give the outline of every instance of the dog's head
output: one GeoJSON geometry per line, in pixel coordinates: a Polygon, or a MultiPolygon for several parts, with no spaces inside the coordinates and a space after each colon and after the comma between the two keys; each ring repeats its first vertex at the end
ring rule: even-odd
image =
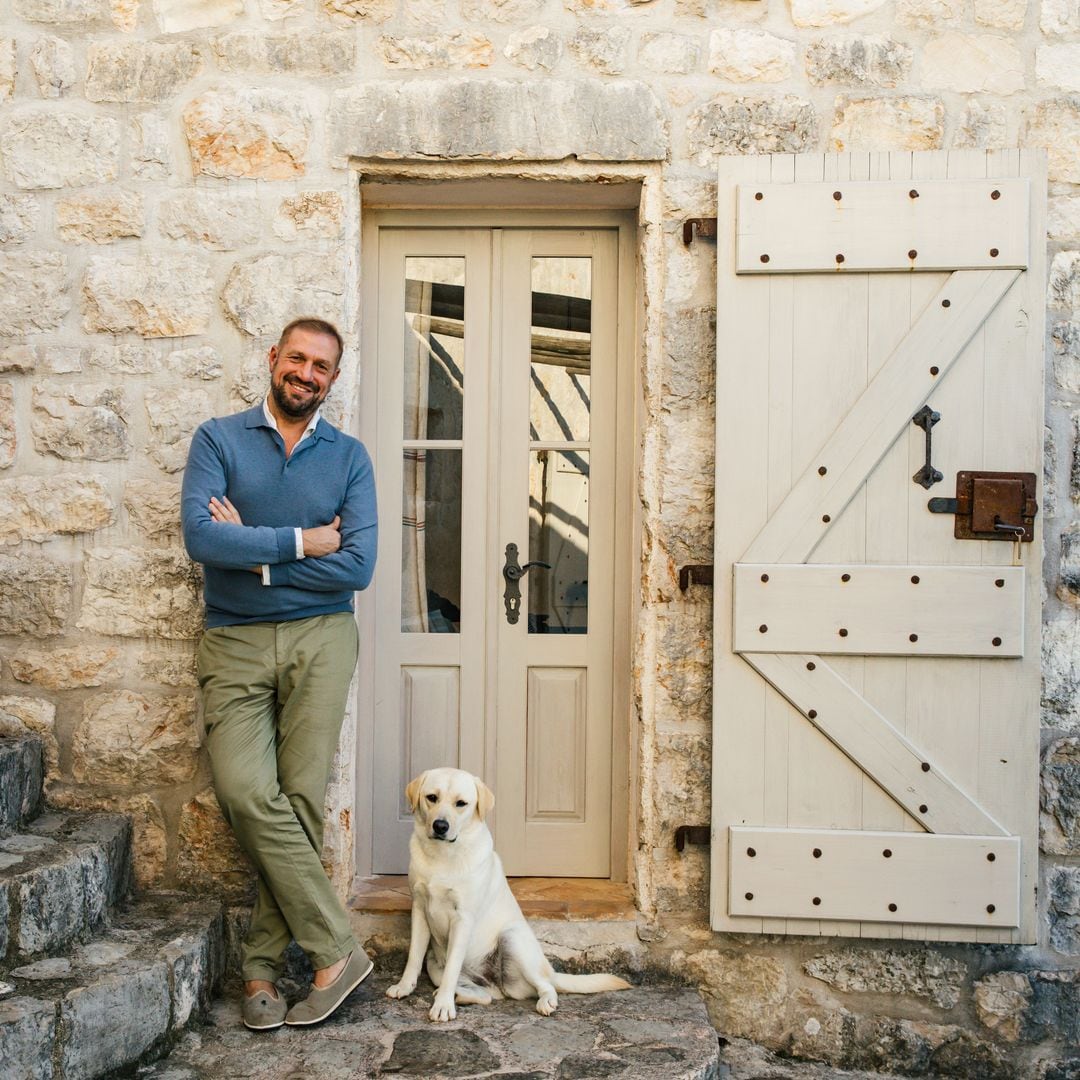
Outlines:
{"type": "Polygon", "coordinates": [[[425,771],[407,785],[406,796],[418,824],[422,826],[426,837],[437,841],[454,842],[462,831],[475,822],[484,820],[494,804],[494,794],[480,779],[465,771],[452,768],[440,768],[425,771]]]}

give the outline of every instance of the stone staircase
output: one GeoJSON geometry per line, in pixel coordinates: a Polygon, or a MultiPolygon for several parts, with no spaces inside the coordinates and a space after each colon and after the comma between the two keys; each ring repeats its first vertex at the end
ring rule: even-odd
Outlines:
{"type": "Polygon", "coordinates": [[[0,1074],[6,1080],[48,1078],[85,1080],[125,1072],[165,1054],[192,1020],[205,1015],[221,980],[225,952],[221,903],[168,892],[132,897],[131,825],[123,815],[49,811],[43,805],[43,756],[40,741],[29,738],[0,739],[0,1074]]]}

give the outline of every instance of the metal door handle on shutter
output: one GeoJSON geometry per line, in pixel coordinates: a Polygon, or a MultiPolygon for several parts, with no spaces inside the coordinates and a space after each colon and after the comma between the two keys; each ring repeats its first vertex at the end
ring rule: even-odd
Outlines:
{"type": "Polygon", "coordinates": [[[521,600],[519,581],[533,566],[551,570],[551,565],[541,561],[530,561],[523,565],[518,564],[518,549],[516,544],[508,543],[505,550],[505,560],[502,572],[506,585],[504,592],[504,600],[507,622],[512,625],[516,624],[519,620],[521,600]]]}

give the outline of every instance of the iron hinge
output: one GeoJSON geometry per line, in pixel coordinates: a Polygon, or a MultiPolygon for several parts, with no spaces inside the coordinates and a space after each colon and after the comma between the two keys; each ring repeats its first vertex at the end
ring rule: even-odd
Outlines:
{"type": "Polygon", "coordinates": [[[683,565],[679,570],[679,590],[685,592],[691,584],[712,586],[714,582],[714,567],[710,564],[697,565],[683,565]]]}
{"type": "Polygon", "coordinates": [[[697,826],[684,825],[677,827],[675,833],[675,847],[678,852],[682,852],[687,843],[699,845],[708,845],[711,841],[711,828],[707,826],[697,826]]]}
{"type": "Polygon", "coordinates": [[[689,219],[683,223],[683,243],[688,246],[692,243],[696,227],[697,235],[702,238],[717,239],[718,219],[715,217],[689,219]]]}

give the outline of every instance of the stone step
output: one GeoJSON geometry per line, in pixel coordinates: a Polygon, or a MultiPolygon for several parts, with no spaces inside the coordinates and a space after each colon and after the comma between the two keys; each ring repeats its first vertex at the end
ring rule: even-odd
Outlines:
{"type": "MultiPolygon", "coordinates": [[[[723,1045],[720,1053],[719,1080],[903,1080],[900,1076],[884,1072],[841,1069],[831,1065],[783,1058],[764,1048],[746,1040],[732,1039],[723,1045]]],[[[974,1077],[980,1074],[977,1070],[968,1074],[974,1077]]]]}
{"type": "MultiPolygon", "coordinates": [[[[385,990],[401,972],[377,962],[376,971],[325,1024],[311,1028],[282,1028],[269,1032],[250,1032],[242,1027],[238,993],[215,1004],[208,1027],[186,1034],[168,1058],[139,1073],[141,1080],[222,1080],[227,1077],[266,1080],[300,1077],[339,1080],[403,1075],[435,1080],[452,1077],[497,1076],[504,1080],[577,1080],[610,1076],[625,1080],[711,1080],[718,1075],[718,1041],[699,993],[691,989],[653,986],[597,995],[560,995],[557,1013],[550,1017],[539,1016],[532,1001],[497,1001],[487,1006],[459,1006],[457,1020],[437,1025],[428,1020],[433,989],[424,977],[413,996],[398,1002],[385,997],[385,990]]],[[[290,1002],[307,990],[281,983],[290,1002]]]]}
{"type": "Polygon", "coordinates": [[[33,737],[0,738],[0,836],[18,828],[37,816],[41,809],[44,774],[43,748],[40,740],[33,737]]]}
{"type": "Polygon", "coordinates": [[[11,965],[58,952],[77,940],[84,940],[105,923],[111,911],[129,895],[131,887],[130,822],[122,815],[94,813],[47,813],[30,822],[20,831],[0,838],[0,964],[11,965]]]}
{"type": "Polygon", "coordinates": [[[53,1078],[60,1080],[90,1080],[149,1061],[164,1053],[192,1019],[204,1015],[221,981],[223,937],[220,903],[177,894],[156,894],[143,897],[113,918],[109,926],[89,942],[75,946],[68,955],[49,957],[0,971],[0,982],[10,988],[0,1000],[0,1072],[6,1080],[53,1078]]]}

